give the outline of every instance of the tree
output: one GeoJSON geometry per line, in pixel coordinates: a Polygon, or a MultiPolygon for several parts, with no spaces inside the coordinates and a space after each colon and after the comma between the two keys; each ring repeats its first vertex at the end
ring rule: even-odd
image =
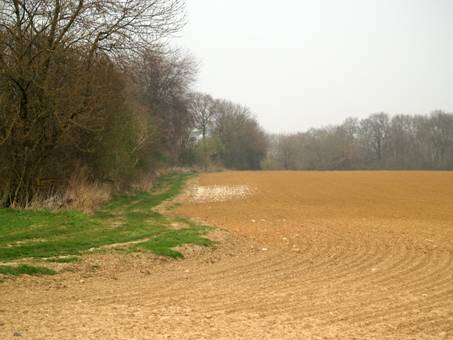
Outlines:
{"type": "Polygon", "coordinates": [[[206,170],[208,165],[208,152],[206,140],[209,132],[213,125],[216,113],[214,100],[211,96],[207,94],[197,93],[191,93],[190,109],[194,124],[195,131],[197,135],[201,136],[202,142],[203,164],[206,170]]]}
{"type": "Polygon", "coordinates": [[[273,169],[307,169],[311,170],[326,169],[332,170],[367,169],[453,169],[453,115],[441,111],[437,111],[428,116],[395,115],[391,120],[387,114],[376,114],[362,120],[349,118],[341,125],[309,130],[303,133],[274,136],[268,139],[270,144],[266,158],[265,167],[273,169]]]}
{"type": "Polygon", "coordinates": [[[409,115],[395,115],[390,121],[389,133],[388,138],[389,143],[388,166],[394,169],[410,169],[424,167],[418,144],[416,137],[416,126],[414,117],[409,115]]]}
{"type": "Polygon", "coordinates": [[[135,67],[135,77],[139,84],[140,100],[151,118],[152,122],[156,125],[155,134],[156,149],[165,154],[165,158],[174,163],[181,161],[185,156],[193,141],[193,127],[194,121],[192,116],[191,107],[190,87],[194,81],[197,68],[196,64],[190,56],[182,54],[176,51],[163,53],[164,52],[147,49],[141,59],[141,62],[135,67]]]}
{"type": "Polygon", "coordinates": [[[432,157],[435,168],[442,169],[448,168],[448,161],[449,151],[451,151],[453,146],[453,116],[438,110],[431,113],[428,125],[429,140],[432,146],[432,157]]]}
{"type": "Polygon", "coordinates": [[[179,29],[183,23],[182,12],[182,2],[178,0],[131,0],[125,1],[101,0],[56,0],[52,1],[34,0],[12,0],[3,2],[0,6],[0,154],[4,165],[0,177],[8,179],[2,185],[4,204],[26,205],[38,192],[49,190],[40,186],[40,179],[44,177],[65,178],[74,166],[75,160],[90,161],[101,140],[105,139],[106,125],[112,115],[129,115],[124,95],[124,75],[119,65],[136,56],[147,46],[155,46],[165,37],[179,29]]]}
{"type": "Polygon", "coordinates": [[[238,169],[259,169],[261,166],[261,162],[265,157],[267,145],[266,135],[256,120],[252,117],[249,109],[243,106],[239,105],[223,100],[216,101],[216,110],[217,114],[215,122],[214,133],[218,137],[222,144],[222,149],[220,153],[220,157],[227,168],[238,169]]]}
{"type": "Polygon", "coordinates": [[[378,164],[382,164],[384,149],[386,145],[389,129],[389,118],[387,114],[383,113],[374,114],[365,119],[360,122],[360,132],[362,139],[367,147],[371,154],[371,157],[377,160],[378,164]]]}
{"type": "Polygon", "coordinates": [[[294,170],[303,168],[304,157],[303,152],[303,134],[280,134],[278,135],[271,135],[267,137],[267,142],[268,148],[266,157],[263,163],[263,167],[267,169],[275,169],[294,170]]]}

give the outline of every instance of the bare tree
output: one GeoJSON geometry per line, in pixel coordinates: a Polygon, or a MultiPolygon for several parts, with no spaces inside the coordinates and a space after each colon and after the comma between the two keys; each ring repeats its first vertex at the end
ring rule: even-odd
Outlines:
{"type": "Polygon", "coordinates": [[[274,169],[333,169],[337,170],[358,169],[453,169],[453,115],[440,111],[436,111],[426,116],[396,115],[391,120],[387,114],[372,115],[362,120],[348,118],[342,125],[309,130],[303,133],[275,136],[269,139],[270,143],[265,163],[266,167],[274,169]]]}
{"type": "Polygon", "coordinates": [[[436,164],[438,168],[443,169],[447,168],[449,152],[452,148],[453,144],[453,116],[445,113],[445,112],[438,110],[431,113],[428,126],[429,135],[429,139],[431,143],[432,147],[433,162],[436,164]]]}
{"type": "Polygon", "coordinates": [[[167,153],[174,163],[180,161],[189,147],[193,138],[192,134],[194,125],[191,107],[190,87],[195,78],[197,66],[192,57],[178,51],[166,52],[147,49],[141,58],[141,62],[135,65],[135,76],[139,84],[141,100],[146,107],[148,112],[157,128],[155,134],[163,151],[167,153]]]}
{"type": "Polygon", "coordinates": [[[217,113],[215,122],[214,133],[219,139],[223,147],[220,153],[220,157],[227,168],[240,169],[261,169],[261,162],[265,157],[267,145],[267,141],[265,133],[247,107],[223,100],[216,101],[216,111],[217,113]]]}
{"type": "Polygon", "coordinates": [[[126,111],[121,93],[123,89],[122,79],[118,63],[136,55],[142,51],[144,47],[155,46],[170,34],[177,31],[183,23],[183,2],[179,0],[101,0],[9,0],[0,2],[0,148],[0,152],[8,166],[2,175],[9,179],[9,183],[3,186],[9,204],[15,203],[26,204],[39,189],[36,184],[43,173],[51,171],[50,160],[77,154],[79,158],[94,151],[105,129],[106,120],[111,111],[126,111]]]}
{"type": "Polygon", "coordinates": [[[383,154],[387,136],[388,136],[389,126],[389,118],[387,114],[383,113],[374,114],[369,117],[361,122],[361,132],[364,141],[373,153],[378,162],[381,162],[383,158],[383,154]]]}
{"type": "Polygon", "coordinates": [[[51,55],[59,46],[63,45],[67,48],[78,46],[86,48],[89,55],[89,61],[98,50],[113,56],[124,56],[141,49],[160,42],[165,37],[180,30],[184,22],[184,3],[180,0],[74,0],[10,0],[2,2],[0,9],[0,21],[2,30],[14,37],[17,48],[28,49],[43,37],[48,48],[47,55],[51,55]]]}
{"type": "MultiPolygon", "coordinates": [[[[273,141],[274,145],[274,163],[280,168],[286,170],[294,170],[302,167],[303,161],[303,151],[302,147],[303,143],[301,134],[281,134],[275,136],[273,141]]],[[[272,148],[271,144],[268,148],[272,148]]]]}
{"type": "Polygon", "coordinates": [[[194,121],[194,125],[196,130],[201,136],[204,141],[208,134],[209,129],[212,127],[216,113],[215,107],[215,103],[213,99],[210,95],[206,94],[198,93],[192,93],[191,96],[191,104],[190,106],[194,121]]]}
{"type": "Polygon", "coordinates": [[[198,135],[201,136],[202,147],[203,157],[203,164],[206,170],[208,164],[208,153],[206,141],[209,131],[213,127],[214,120],[216,113],[215,107],[215,103],[213,99],[210,95],[201,93],[192,93],[190,103],[190,110],[192,114],[194,125],[195,130],[198,135]]]}

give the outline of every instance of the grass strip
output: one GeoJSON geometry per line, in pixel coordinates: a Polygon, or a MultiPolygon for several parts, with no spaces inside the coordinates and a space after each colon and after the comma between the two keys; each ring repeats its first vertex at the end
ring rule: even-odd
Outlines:
{"type": "Polygon", "coordinates": [[[44,267],[40,267],[25,265],[20,265],[18,266],[0,266],[0,274],[7,275],[15,276],[24,275],[53,275],[57,274],[57,272],[48,268],[44,267]]]}
{"type": "Polygon", "coordinates": [[[140,248],[151,251],[159,255],[171,256],[177,258],[183,256],[171,248],[185,244],[212,245],[211,241],[202,236],[207,233],[207,228],[195,225],[190,222],[183,223],[188,227],[176,230],[172,229],[170,225],[178,219],[164,216],[152,209],[160,204],[176,196],[182,189],[190,174],[182,174],[172,173],[158,178],[150,192],[142,192],[132,195],[116,197],[102,207],[94,215],[88,215],[78,211],[19,210],[13,209],[0,209],[0,260],[4,261],[28,258],[52,258],[48,261],[64,263],[68,261],[65,257],[75,257],[87,251],[109,245],[149,239],[149,241],[140,244],[140,248]]]}

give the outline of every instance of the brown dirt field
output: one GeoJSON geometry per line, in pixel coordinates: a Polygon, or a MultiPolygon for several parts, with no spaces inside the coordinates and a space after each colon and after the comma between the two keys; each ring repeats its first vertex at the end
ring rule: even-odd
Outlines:
{"type": "Polygon", "coordinates": [[[222,228],[228,232],[217,231],[212,236],[220,241],[215,249],[185,249],[189,259],[182,261],[164,260],[148,254],[116,255],[93,255],[85,258],[81,264],[70,265],[73,271],[49,278],[25,278],[10,280],[0,284],[0,338],[47,339],[238,339],[453,339],[453,172],[226,172],[201,175],[195,184],[203,188],[203,200],[190,202],[190,193],[181,200],[185,202],[177,212],[222,228]],[[215,185],[214,196],[219,194],[219,188],[249,188],[251,194],[209,199],[209,188],[215,185]]]}

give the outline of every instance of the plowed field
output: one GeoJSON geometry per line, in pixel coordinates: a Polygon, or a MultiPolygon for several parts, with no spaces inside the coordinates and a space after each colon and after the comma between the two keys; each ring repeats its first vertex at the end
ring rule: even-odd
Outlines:
{"type": "Polygon", "coordinates": [[[228,231],[220,240],[218,248],[211,251],[192,249],[195,255],[183,261],[152,264],[151,273],[143,270],[143,261],[115,260],[118,266],[137,266],[138,270],[111,269],[103,275],[89,275],[81,282],[73,276],[26,281],[3,283],[0,293],[0,330],[6,330],[5,337],[12,337],[15,330],[25,337],[46,339],[81,338],[164,339],[237,338],[264,339],[453,339],[453,172],[226,172],[200,175],[176,212],[200,220],[228,231]]]}

